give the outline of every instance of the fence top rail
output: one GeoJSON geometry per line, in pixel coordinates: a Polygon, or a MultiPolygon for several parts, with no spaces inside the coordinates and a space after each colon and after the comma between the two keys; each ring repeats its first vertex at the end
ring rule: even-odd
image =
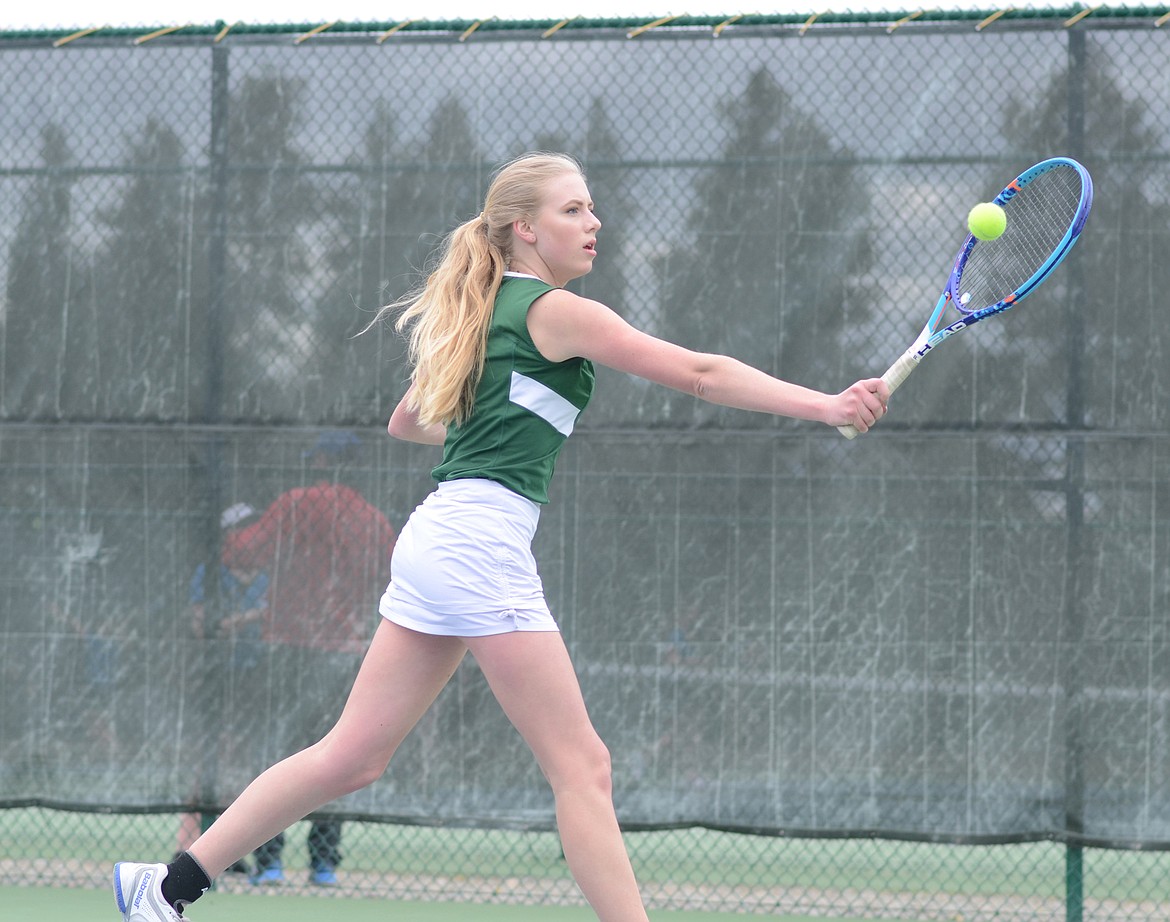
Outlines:
{"type": "Polygon", "coordinates": [[[0,48],[50,45],[56,49],[98,43],[106,46],[243,42],[253,43],[384,42],[419,38],[463,41],[491,36],[513,40],[521,36],[548,39],[611,37],[624,32],[628,39],[741,36],[765,34],[834,35],[851,28],[872,31],[879,27],[890,33],[928,29],[971,29],[1170,28],[1170,6],[1077,5],[1044,8],[997,6],[956,10],[910,8],[879,11],[836,11],[778,14],[673,15],[655,19],[644,17],[517,19],[498,18],[433,20],[421,19],[265,24],[222,21],[199,24],[164,23],[123,26],[78,23],[76,27],[0,31],[0,48]]]}

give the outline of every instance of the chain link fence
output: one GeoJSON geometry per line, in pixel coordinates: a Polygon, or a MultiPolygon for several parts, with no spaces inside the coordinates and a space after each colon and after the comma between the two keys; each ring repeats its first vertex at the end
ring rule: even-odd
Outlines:
{"type": "MultiPolygon", "coordinates": [[[[381,592],[387,543],[429,488],[433,451],[387,440],[382,429],[407,377],[403,343],[385,327],[361,333],[376,309],[414,284],[443,232],[476,211],[493,167],[527,148],[568,149],[584,161],[602,222],[597,269],[575,285],[649,332],[829,391],[887,367],[924,323],[963,235],[966,210],[1044,156],[1075,155],[1093,174],[1098,196],[1081,245],[1027,305],[952,342],[901,390],[880,430],[854,443],[804,425],[724,409],[601,370],[597,395],[563,458],[535,551],[598,728],[613,752],[619,811],[650,906],[844,918],[1161,919],[1170,913],[1170,571],[1167,335],[1160,308],[1170,284],[1170,53],[1165,9],[1074,10],[675,19],[659,25],[622,21],[338,24],[326,30],[233,26],[0,35],[0,298],[0,690],[0,882],[104,886],[112,859],[164,857],[183,845],[259,771],[332,719],[376,616],[371,598],[321,599],[311,609],[353,627],[352,642],[324,646],[295,598],[345,582],[381,592]],[[320,510],[331,516],[333,541],[301,559],[267,541],[320,510]]],[[[552,830],[551,795],[471,663],[465,664],[380,782],[329,807],[318,819],[341,825],[341,886],[324,891],[306,884],[308,829],[298,823],[284,847],[291,891],[538,903],[579,902],[552,830]]]]}

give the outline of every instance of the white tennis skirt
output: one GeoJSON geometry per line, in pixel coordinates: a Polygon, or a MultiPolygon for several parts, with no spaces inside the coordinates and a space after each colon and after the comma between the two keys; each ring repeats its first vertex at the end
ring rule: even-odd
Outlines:
{"type": "Polygon", "coordinates": [[[391,563],[391,580],[379,604],[380,615],[397,624],[424,633],[448,636],[481,636],[518,631],[559,631],[549,610],[531,547],[540,515],[539,505],[495,482],[481,479],[445,481],[413,512],[396,541],[391,563]]]}

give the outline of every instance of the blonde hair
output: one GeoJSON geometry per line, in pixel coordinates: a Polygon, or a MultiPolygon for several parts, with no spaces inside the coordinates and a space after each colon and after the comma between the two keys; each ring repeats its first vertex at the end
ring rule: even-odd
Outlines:
{"type": "Polygon", "coordinates": [[[389,311],[403,309],[395,325],[400,332],[409,326],[408,356],[413,368],[411,379],[414,389],[408,404],[422,425],[461,423],[470,415],[485,362],[486,344],[494,302],[512,253],[514,221],[533,218],[539,210],[547,183],[569,171],[585,176],[579,161],[561,153],[531,152],[509,162],[496,172],[488,189],[481,214],[455,228],[443,242],[438,262],[421,289],[380,310],[375,322],[389,311]]]}

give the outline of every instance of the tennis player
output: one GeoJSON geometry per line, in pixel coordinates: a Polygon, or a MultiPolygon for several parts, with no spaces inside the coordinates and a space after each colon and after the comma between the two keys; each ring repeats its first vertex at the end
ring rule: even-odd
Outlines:
{"type": "Polygon", "coordinates": [[[546,602],[530,547],[558,453],[592,394],[595,362],[727,406],[866,430],[884,414],[888,393],[881,379],[862,380],[833,396],[788,383],[725,356],[695,352],[639,332],[606,306],[563,290],[567,282],[589,273],[597,256],[598,221],[581,166],[569,156],[534,152],[503,166],[493,178],[481,214],[457,227],[445,241],[441,261],[418,293],[383,310],[399,312],[398,329],[408,329],[413,381],[388,422],[392,437],[444,447],[435,491],[415,510],[396,542],[390,581],[380,603],[381,620],[339,721],[321,741],[270,768],[256,779],[195,843],[168,865],[121,862],[114,869],[115,898],[126,922],[172,922],[234,862],[320,806],[374,782],[384,773],[395,751],[470,651],[508,717],[532,750],[554,793],[556,820],[566,860],[587,901],[602,922],[637,922],[647,918],[613,807],[609,753],[592,725],[565,645],[546,602]]]}

